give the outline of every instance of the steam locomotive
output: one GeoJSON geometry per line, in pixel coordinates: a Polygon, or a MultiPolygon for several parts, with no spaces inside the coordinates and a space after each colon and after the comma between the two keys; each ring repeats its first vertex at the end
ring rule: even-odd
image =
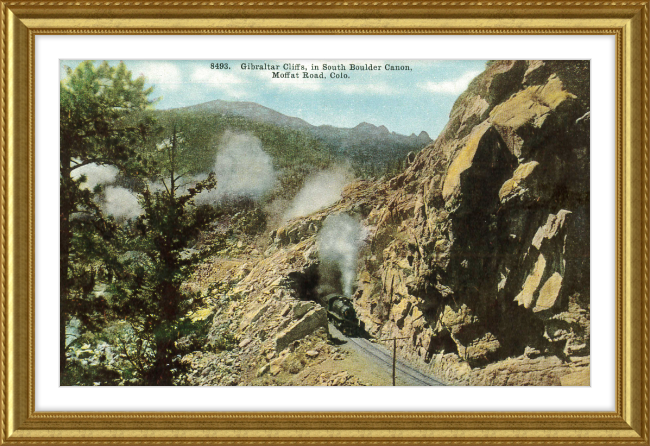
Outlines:
{"type": "Polygon", "coordinates": [[[343,295],[335,294],[330,294],[322,298],[322,305],[327,309],[328,318],[334,325],[338,329],[345,335],[361,335],[364,331],[364,324],[358,320],[356,313],[351,300],[343,295]]]}

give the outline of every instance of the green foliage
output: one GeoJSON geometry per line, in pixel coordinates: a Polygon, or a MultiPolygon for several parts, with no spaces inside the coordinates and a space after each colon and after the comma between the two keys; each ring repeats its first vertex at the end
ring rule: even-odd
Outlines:
{"type": "Polygon", "coordinates": [[[388,177],[392,177],[401,173],[405,170],[406,164],[405,159],[398,159],[388,164],[385,169],[384,174],[388,177]]]}
{"type": "Polygon", "coordinates": [[[106,302],[102,299],[92,299],[91,294],[98,278],[111,274],[109,266],[112,262],[104,260],[112,256],[109,242],[114,237],[115,225],[104,218],[94,200],[95,195],[100,189],[90,190],[85,186],[86,179],[84,175],[75,178],[74,172],[81,167],[93,164],[111,164],[126,170],[132,165],[132,157],[138,144],[145,140],[151,131],[151,123],[149,119],[127,122],[127,117],[134,112],[143,110],[153,102],[148,99],[153,90],[144,88],[144,78],[133,79],[123,62],[114,68],[105,62],[96,67],[92,62],[83,62],[74,70],[66,69],[67,77],[60,84],[60,261],[61,330],[60,353],[61,371],[65,369],[65,325],[74,315],[89,327],[93,327],[106,309],[106,302]]]}
{"type": "Polygon", "coordinates": [[[62,159],[62,172],[71,171],[83,165],[92,163],[105,164],[123,164],[129,162],[135,146],[151,133],[151,118],[145,118],[134,122],[127,117],[134,112],[143,110],[153,103],[148,97],[154,89],[144,89],[144,77],[134,79],[123,63],[113,68],[106,61],[97,67],[90,60],[82,63],[74,70],[66,68],[67,78],[61,82],[60,114],[61,118],[60,132],[62,159]]]}
{"type": "Polygon", "coordinates": [[[128,356],[146,385],[171,385],[180,372],[178,340],[186,334],[193,325],[181,318],[201,304],[201,296],[183,291],[181,285],[207,254],[188,250],[195,244],[200,232],[206,230],[216,217],[215,209],[205,206],[196,206],[194,200],[201,192],[213,189],[217,185],[213,174],[189,187],[181,182],[182,176],[178,167],[182,158],[184,142],[180,132],[173,131],[167,143],[159,146],[161,156],[156,163],[160,170],[155,175],[165,187],[153,191],[147,185],[142,193],[141,203],[144,213],[134,223],[129,234],[125,234],[121,241],[122,247],[128,253],[121,260],[121,276],[113,284],[114,296],[111,309],[115,316],[127,318],[133,328],[137,342],[124,342],[124,354],[128,356]],[[128,344],[134,344],[136,348],[128,349],[128,344]]]}
{"type": "Polygon", "coordinates": [[[89,367],[85,367],[77,363],[72,363],[66,367],[65,371],[61,376],[61,386],[67,386],[90,385],[117,386],[122,378],[122,375],[118,372],[105,366],[89,367]]]}
{"type": "Polygon", "coordinates": [[[207,337],[213,321],[213,315],[211,315],[205,319],[193,321],[187,318],[183,318],[180,322],[178,328],[178,334],[179,340],[176,342],[177,346],[182,353],[189,353],[193,351],[200,350],[207,342],[207,337]]]}

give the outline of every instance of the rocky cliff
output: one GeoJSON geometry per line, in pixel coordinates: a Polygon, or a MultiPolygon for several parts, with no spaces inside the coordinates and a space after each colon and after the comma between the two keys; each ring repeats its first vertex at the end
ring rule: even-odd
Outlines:
{"type": "MultiPolygon", "coordinates": [[[[453,107],[448,124],[433,145],[421,152],[404,173],[391,181],[395,191],[388,207],[369,216],[369,222],[377,225],[370,260],[362,275],[364,282],[357,292],[357,301],[371,322],[382,331],[406,333],[413,339],[406,352],[426,362],[439,362],[446,353],[454,354],[472,369],[519,356],[523,362],[541,357],[531,365],[531,372],[509,377],[511,384],[557,384],[564,372],[588,375],[583,366],[589,363],[589,67],[587,62],[504,61],[493,63],[472,82],[453,107]],[[377,294],[384,300],[387,310],[377,312],[377,294]]],[[[475,384],[492,382],[480,374],[462,373],[452,379],[475,384]]],[[[507,378],[514,366],[506,365],[503,375],[507,378]]]]}
{"type": "MultiPolygon", "coordinates": [[[[318,256],[318,233],[327,215],[345,213],[357,219],[365,229],[356,270],[358,281],[352,296],[358,314],[372,337],[408,336],[407,342],[402,342],[399,354],[451,384],[490,385],[589,385],[589,62],[563,61],[500,61],[489,64],[454,104],[448,124],[435,142],[408,160],[406,171],[388,181],[362,182],[349,186],[338,203],[307,217],[294,220],[273,233],[271,246],[229,295],[230,306],[215,318],[214,333],[221,327],[236,333],[246,358],[241,374],[252,379],[267,372],[266,365],[295,341],[327,326],[322,308],[304,301],[317,301],[325,280],[318,256]]],[[[311,343],[324,342],[322,336],[311,343]]]]}

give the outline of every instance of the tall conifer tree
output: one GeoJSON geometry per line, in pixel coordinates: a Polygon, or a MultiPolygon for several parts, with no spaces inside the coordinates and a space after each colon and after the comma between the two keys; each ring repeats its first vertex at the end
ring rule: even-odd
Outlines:
{"type": "Polygon", "coordinates": [[[123,62],[113,67],[107,61],[97,66],[91,60],[82,63],[75,69],[66,68],[66,78],[60,83],[60,297],[61,301],[60,322],[60,362],[61,372],[65,370],[66,337],[65,326],[72,316],[83,316],[91,312],[83,298],[89,295],[94,283],[94,273],[84,267],[83,244],[75,246],[75,235],[88,230],[98,230],[102,238],[110,237],[112,228],[102,217],[93,199],[94,191],[84,188],[85,176],[74,175],[76,170],[87,165],[114,165],[125,170],[134,162],[135,147],[141,143],[151,129],[151,122],[143,122],[135,126],[127,120],[130,114],[144,109],[153,102],[149,98],[153,90],[145,87],[145,80],[142,76],[134,79],[123,62]]]}

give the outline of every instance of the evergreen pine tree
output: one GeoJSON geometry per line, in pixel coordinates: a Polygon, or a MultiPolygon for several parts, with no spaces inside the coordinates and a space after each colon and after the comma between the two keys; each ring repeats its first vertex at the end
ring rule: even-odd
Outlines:
{"type": "Polygon", "coordinates": [[[152,123],[146,121],[134,126],[128,123],[127,118],[131,113],[144,109],[153,102],[148,98],[153,89],[144,87],[145,81],[142,77],[134,79],[123,63],[113,67],[105,62],[96,67],[91,61],[81,63],[75,70],[67,68],[67,76],[60,84],[60,249],[60,364],[61,372],[65,371],[66,355],[66,323],[74,316],[85,319],[98,309],[92,307],[88,299],[94,285],[96,272],[89,268],[88,256],[101,249],[102,241],[110,238],[115,227],[103,219],[93,199],[95,192],[83,187],[86,177],[74,175],[76,170],[87,165],[114,165],[126,170],[133,161],[134,148],[142,141],[151,129],[152,123]]]}
{"type": "Polygon", "coordinates": [[[185,334],[193,331],[192,324],[184,317],[201,303],[200,294],[183,291],[182,284],[207,254],[190,251],[200,233],[208,228],[217,214],[212,206],[196,206],[195,199],[201,192],[213,189],[217,184],[213,173],[202,180],[192,180],[181,171],[183,152],[191,149],[184,144],[183,135],[174,128],[170,137],[157,146],[152,165],[156,165],[158,174],[149,178],[141,199],[143,214],[135,221],[132,235],[127,234],[126,246],[130,249],[122,259],[122,275],[114,283],[111,310],[116,316],[126,319],[131,325],[138,348],[130,353],[126,344],[122,349],[129,357],[146,385],[171,385],[183,369],[178,362],[179,349],[176,341],[185,334]]]}

